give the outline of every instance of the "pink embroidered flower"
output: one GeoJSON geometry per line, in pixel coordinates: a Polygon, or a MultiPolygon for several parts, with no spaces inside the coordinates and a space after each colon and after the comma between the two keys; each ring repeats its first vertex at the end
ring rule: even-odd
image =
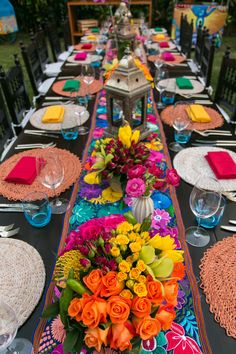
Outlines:
{"type": "Polygon", "coordinates": [[[127,182],[126,191],[129,196],[137,198],[141,196],[145,193],[146,187],[144,181],[140,178],[133,178],[127,182]]]}
{"type": "Polygon", "coordinates": [[[156,116],[151,114],[147,114],[147,121],[152,123],[156,123],[156,116]]]}
{"type": "Polygon", "coordinates": [[[160,227],[164,227],[168,224],[171,219],[169,213],[164,210],[158,209],[156,209],[153,214],[152,227],[156,229],[158,229],[160,227]]]}
{"type": "Polygon", "coordinates": [[[166,174],[166,178],[167,182],[168,183],[176,187],[178,186],[180,182],[180,178],[177,173],[176,169],[169,169],[171,170],[167,170],[166,174]]]}
{"type": "Polygon", "coordinates": [[[128,170],[128,177],[129,179],[142,177],[146,171],[146,168],[142,165],[138,164],[134,166],[128,170]]]}
{"type": "Polygon", "coordinates": [[[103,136],[104,130],[104,128],[102,128],[96,127],[94,130],[93,134],[93,138],[95,139],[99,139],[103,136]]]}
{"type": "Polygon", "coordinates": [[[199,347],[195,340],[187,336],[185,336],[185,332],[183,327],[177,323],[173,322],[171,326],[171,331],[165,334],[168,342],[167,347],[167,351],[173,350],[173,354],[202,354],[202,352],[199,347]]]}

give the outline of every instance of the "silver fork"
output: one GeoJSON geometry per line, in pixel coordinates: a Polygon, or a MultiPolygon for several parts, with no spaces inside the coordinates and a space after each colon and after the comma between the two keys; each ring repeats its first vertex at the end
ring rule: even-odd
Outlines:
{"type": "Polygon", "coordinates": [[[227,197],[227,199],[231,201],[236,202],[236,192],[223,192],[222,194],[227,197]]]}
{"type": "Polygon", "coordinates": [[[9,225],[4,226],[0,226],[0,232],[8,231],[12,229],[14,227],[14,223],[9,225]]]}
{"type": "Polygon", "coordinates": [[[8,231],[2,231],[0,232],[0,236],[4,238],[10,237],[18,233],[20,229],[19,226],[18,228],[8,231]]]}
{"type": "Polygon", "coordinates": [[[211,135],[228,136],[232,136],[232,133],[230,131],[224,130],[207,130],[203,131],[193,130],[193,131],[202,136],[206,137],[211,135]]]}
{"type": "Polygon", "coordinates": [[[15,147],[16,150],[25,149],[42,148],[54,147],[57,145],[53,142],[46,144],[37,143],[39,144],[20,144],[15,147]]]}

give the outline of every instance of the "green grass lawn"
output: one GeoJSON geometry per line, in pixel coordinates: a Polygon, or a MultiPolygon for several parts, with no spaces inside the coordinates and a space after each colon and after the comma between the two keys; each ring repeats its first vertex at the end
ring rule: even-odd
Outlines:
{"type": "MultiPolygon", "coordinates": [[[[18,33],[17,35],[17,39],[15,43],[11,44],[8,43],[0,44],[0,65],[6,70],[14,64],[14,54],[18,54],[22,65],[25,78],[26,87],[31,99],[33,95],[31,87],[28,76],[25,69],[21,55],[20,47],[19,43],[21,41],[26,44],[30,41],[29,36],[30,35],[18,33]]],[[[222,57],[227,46],[230,46],[232,54],[230,55],[234,58],[236,58],[236,42],[235,37],[224,37],[222,42],[222,46],[220,48],[216,48],[212,76],[212,86],[215,92],[216,86],[220,69],[222,57]]]]}

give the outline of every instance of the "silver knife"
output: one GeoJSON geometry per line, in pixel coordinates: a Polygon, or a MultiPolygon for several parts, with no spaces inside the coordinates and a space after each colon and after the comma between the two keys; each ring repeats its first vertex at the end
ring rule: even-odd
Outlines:
{"type": "MultiPolygon", "coordinates": [[[[1,203],[0,206],[0,208],[21,208],[21,209],[23,208],[23,204],[19,203],[14,203],[10,204],[9,202],[9,204],[5,203],[1,203]]],[[[30,203],[24,203],[24,206],[29,206],[27,207],[37,210],[40,208],[38,206],[30,203]]]]}
{"type": "Polygon", "coordinates": [[[227,231],[236,232],[236,226],[227,226],[223,225],[222,224],[221,229],[223,229],[227,231]]]}
{"type": "Polygon", "coordinates": [[[36,132],[23,132],[27,135],[44,136],[47,137],[59,138],[59,136],[55,134],[53,134],[55,135],[51,134],[36,132]]]}
{"type": "Polygon", "coordinates": [[[43,99],[48,100],[58,101],[63,100],[68,100],[68,97],[56,96],[57,97],[53,96],[47,96],[43,99]]]}
{"type": "Polygon", "coordinates": [[[209,146],[224,147],[236,147],[236,142],[234,143],[224,143],[220,142],[222,143],[203,143],[205,144],[201,143],[192,143],[192,146],[198,147],[203,146],[209,146]]]}
{"type": "Polygon", "coordinates": [[[229,220],[229,223],[236,225],[236,220],[229,220]]]}
{"type": "Polygon", "coordinates": [[[201,143],[205,144],[204,143],[208,144],[208,143],[212,144],[219,143],[235,143],[236,145],[236,140],[207,140],[197,139],[195,140],[197,143],[201,143]]]}
{"type": "Polygon", "coordinates": [[[14,207],[16,208],[0,208],[0,212],[23,212],[23,208],[21,207],[22,208],[18,208],[14,207]]]}

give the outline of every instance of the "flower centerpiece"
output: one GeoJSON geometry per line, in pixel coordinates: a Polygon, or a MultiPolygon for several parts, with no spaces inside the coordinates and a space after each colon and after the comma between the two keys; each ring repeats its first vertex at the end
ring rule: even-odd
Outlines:
{"type": "Polygon", "coordinates": [[[141,340],[148,340],[157,335],[160,331],[169,329],[176,315],[174,307],[177,305],[178,281],[184,278],[185,269],[183,262],[183,251],[177,250],[174,239],[169,236],[162,237],[157,232],[153,237],[150,229],[151,220],[147,219],[141,224],[137,223],[131,212],[124,215],[112,215],[91,220],[79,226],[77,230],[71,232],[66,241],[66,247],[57,261],[55,272],[55,278],[59,291],[58,297],[53,304],[44,311],[45,318],[59,315],[59,320],[63,323],[64,329],[63,342],[64,352],[80,352],[83,347],[100,352],[105,347],[120,351],[130,350],[140,346],[141,340]]]}

